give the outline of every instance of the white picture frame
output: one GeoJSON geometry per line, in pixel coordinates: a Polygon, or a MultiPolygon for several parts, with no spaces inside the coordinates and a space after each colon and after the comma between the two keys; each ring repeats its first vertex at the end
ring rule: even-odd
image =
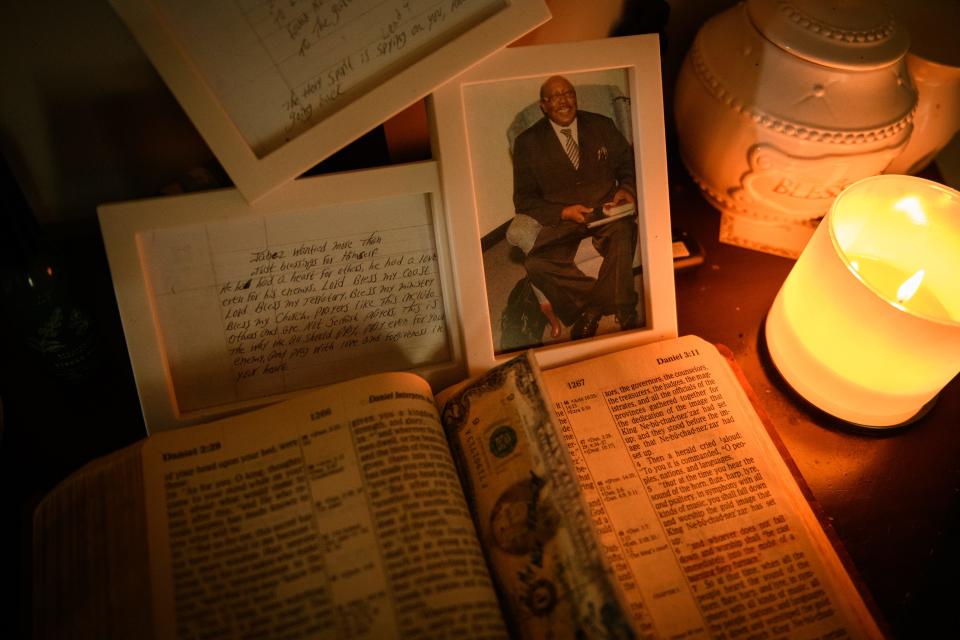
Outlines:
{"type": "Polygon", "coordinates": [[[367,5],[327,3],[316,10],[308,0],[294,0],[275,6],[274,11],[287,13],[270,17],[292,40],[281,45],[263,25],[263,10],[274,3],[213,0],[199,4],[174,0],[110,0],[240,192],[252,202],[294,178],[416,101],[460,71],[550,19],[544,0],[391,0],[367,5]],[[305,56],[331,55],[326,50],[352,46],[359,33],[375,38],[366,49],[349,49],[334,67],[305,56]],[[282,90],[291,92],[279,101],[286,106],[286,125],[295,127],[285,141],[277,110],[282,110],[277,101],[282,90]],[[245,128],[250,121],[261,121],[267,115],[268,130],[255,134],[245,128]],[[299,38],[314,45],[312,51],[289,54],[299,38]],[[402,13],[402,22],[384,21],[383,11],[402,13]],[[341,11],[356,13],[342,19],[344,32],[340,34],[341,11]],[[472,16],[461,24],[447,16],[472,16]],[[296,69],[285,68],[293,58],[298,60],[296,69]],[[254,142],[262,132],[270,142],[254,142]],[[403,34],[403,46],[390,40],[403,34]],[[363,75],[376,68],[372,76],[363,75]]]}
{"type": "Polygon", "coordinates": [[[436,390],[463,379],[466,370],[457,289],[474,285],[456,282],[449,248],[448,216],[443,212],[437,163],[430,161],[296,180],[267,201],[250,205],[236,189],[231,189],[101,205],[97,211],[145,422],[149,433],[194,424],[289,397],[301,389],[380,371],[409,370],[422,375],[436,390]],[[248,358],[258,346],[241,323],[251,318],[283,336],[291,325],[303,336],[295,347],[288,337],[282,360],[289,363],[301,348],[335,344],[337,348],[303,361],[327,378],[317,384],[302,385],[312,374],[308,366],[302,378],[289,373],[290,389],[268,384],[250,391],[250,381],[239,382],[240,371],[256,368],[255,383],[268,368],[263,362],[271,348],[259,351],[259,363],[248,358]],[[439,336],[427,341],[427,355],[405,356],[397,352],[421,340],[399,332],[411,327],[427,327],[439,336]],[[280,300],[296,302],[301,315],[272,313],[255,309],[271,288],[280,300]],[[232,274],[252,275],[253,263],[257,273],[278,274],[290,267],[290,285],[237,280],[232,274]],[[386,303],[366,288],[379,285],[378,296],[384,293],[391,272],[402,294],[386,303]],[[353,345],[333,333],[327,326],[355,325],[353,345]],[[366,334],[384,337],[383,345],[355,346],[366,334]],[[401,295],[422,292],[414,315],[401,295]],[[408,259],[402,266],[374,267],[373,257],[385,260],[408,259]],[[383,309],[383,322],[375,327],[366,316],[383,309]],[[321,333],[307,332],[311,318],[324,323],[321,333]],[[348,265],[338,286],[338,265],[348,265]],[[262,264],[256,254],[265,247],[268,251],[262,264]],[[310,274],[326,267],[329,255],[330,273],[310,274]],[[439,320],[425,309],[434,302],[431,313],[443,313],[439,320]],[[385,244],[375,244],[371,228],[385,244]],[[397,368],[411,357],[422,359],[397,368]],[[394,306],[397,315],[384,315],[394,306]]]}
{"type": "Polygon", "coordinates": [[[665,146],[664,121],[658,39],[654,34],[592,41],[509,48],[496,53],[435,91],[429,103],[434,136],[434,156],[441,164],[445,207],[451,214],[452,249],[459,278],[480,283],[477,287],[459,290],[461,308],[471,310],[462,317],[464,334],[471,337],[465,348],[471,376],[514,356],[515,352],[498,349],[494,335],[497,319],[490,291],[500,286],[499,303],[503,304],[503,276],[487,274],[479,277],[472,271],[483,268],[487,254],[483,242],[507,225],[514,215],[511,186],[512,158],[506,131],[517,102],[538,104],[538,87],[550,76],[563,75],[576,87],[580,79],[616,71],[626,78],[625,96],[628,100],[636,174],[638,241],[637,251],[640,267],[642,326],[634,330],[612,332],[586,339],[561,339],[535,347],[542,367],[557,366],[602,353],[677,336],[677,328],[665,146]],[[497,211],[500,218],[491,224],[489,209],[497,211]],[[491,138],[470,131],[490,131],[491,138]],[[529,100],[517,98],[517,94],[529,95],[529,100]]]}

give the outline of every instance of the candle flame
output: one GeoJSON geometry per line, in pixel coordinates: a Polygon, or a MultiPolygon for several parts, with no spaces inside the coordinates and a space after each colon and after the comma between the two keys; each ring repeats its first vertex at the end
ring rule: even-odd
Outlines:
{"type": "Polygon", "coordinates": [[[897,296],[899,304],[903,304],[911,299],[919,288],[921,282],[925,274],[924,269],[920,269],[900,285],[897,292],[897,296]]]}
{"type": "Polygon", "coordinates": [[[927,225],[927,218],[924,209],[919,199],[913,196],[907,196],[897,201],[893,206],[894,209],[901,211],[907,214],[911,221],[918,225],[927,225]]]}

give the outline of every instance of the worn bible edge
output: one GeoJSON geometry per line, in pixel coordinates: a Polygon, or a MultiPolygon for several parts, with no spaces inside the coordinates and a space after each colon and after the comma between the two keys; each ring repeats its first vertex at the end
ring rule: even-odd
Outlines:
{"type": "Polygon", "coordinates": [[[887,637],[893,637],[890,629],[866,584],[823,508],[811,490],[769,416],[764,409],[759,399],[736,360],[733,351],[723,343],[714,343],[714,346],[727,363],[737,382],[743,391],[802,495],[806,501],[843,568],[881,633],[887,637]]]}
{"type": "Polygon", "coordinates": [[[145,439],[89,463],[58,484],[35,508],[32,521],[33,597],[33,628],[35,638],[77,638],[138,637],[153,626],[142,454],[145,439]]]}

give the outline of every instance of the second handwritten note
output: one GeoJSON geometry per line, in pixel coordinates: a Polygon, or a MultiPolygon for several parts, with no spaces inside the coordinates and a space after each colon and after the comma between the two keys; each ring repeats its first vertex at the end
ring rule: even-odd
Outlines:
{"type": "Polygon", "coordinates": [[[374,86],[416,62],[509,4],[504,0],[205,0],[200,11],[195,0],[157,0],[158,7],[232,120],[259,158],[264,157],[374,86]]]}

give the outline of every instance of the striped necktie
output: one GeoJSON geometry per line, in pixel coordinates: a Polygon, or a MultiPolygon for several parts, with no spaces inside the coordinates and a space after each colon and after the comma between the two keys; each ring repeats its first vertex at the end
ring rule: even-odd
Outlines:
{"type": "Polygon", "coordinates": [[[573,138],[571,129],[567,128],[564,128],[559,131],[566,137],[565,146],[565,150],[571,162],[576,169],[579,169],[580,165],[580,160],[579,147],[577,141],[573,138]]]}

